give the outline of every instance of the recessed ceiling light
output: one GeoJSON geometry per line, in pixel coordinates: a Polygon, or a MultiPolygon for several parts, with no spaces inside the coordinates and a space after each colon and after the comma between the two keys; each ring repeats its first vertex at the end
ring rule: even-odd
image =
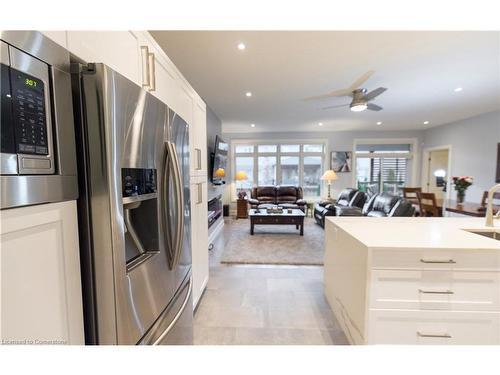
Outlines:
{"type": "Polygon", "coordinates": [[[245,93],[246,97],[251,97],[252,96],[252,92],[247,92],[245,93]]]}
{"type": "Polygon", "coordinates": [[[464,89],[462,87],[458,87],[453,90],[456,92],[460,92],[464,89]]]}
{"type": "Polygon", "coordinates": [[[246,47],[244,43],[239,43],[237,46],[238,49],[241,50],[245,50],[246,47]]]}
{"type": "Polygon", "coordinates": [[[253,123],[250,125],[253,129],[255,126],[255,124],[253,123]]]}
{"type": "Polygon", "coordinates": [[[424,125],[428,125],[429,123],[429,121],[424,121],[423,123],[424,125]]]}
{"type": "Polygon", "coordinates": [[[380,125],[382,125],[382,123],[383,122],[379,121],[375,124],[380,125]]]}
{"type": "Polygon", "coordinates": [[[324,123],[320,122],[319,121],[318,126],[323,126],[323,124],[324,123]]]}

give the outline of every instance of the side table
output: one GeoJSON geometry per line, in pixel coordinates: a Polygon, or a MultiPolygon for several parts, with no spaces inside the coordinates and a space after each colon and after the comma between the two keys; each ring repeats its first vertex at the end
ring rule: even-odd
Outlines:
{"type": "Polygon", "coordinates": [[[236,219],[244,219],[248,218],[248,201],[245,199],[237,199],[237,208],[236,219]]]}

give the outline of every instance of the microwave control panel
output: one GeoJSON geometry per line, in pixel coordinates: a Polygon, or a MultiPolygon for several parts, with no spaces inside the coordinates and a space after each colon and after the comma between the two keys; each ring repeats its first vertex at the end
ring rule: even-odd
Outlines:
{"type": "Polygon", "coordinates": [[[15,130],[16,145],[18,153],[27,154],[48,155],[47,132],[47,124],[45,102],[45,89],[43,81],[27,74],[11,68],[11,87],[13,118],[15,130]]]}

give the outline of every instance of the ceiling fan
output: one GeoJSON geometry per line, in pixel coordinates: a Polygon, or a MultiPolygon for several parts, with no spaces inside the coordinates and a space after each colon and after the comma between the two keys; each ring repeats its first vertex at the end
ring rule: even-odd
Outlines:
{"type": "Polygon", "coordinates": [[[334,97],[338,97],[347,96],[352,98],[351,103],[347,104],[337,105],[325,107],[323,109],[339,108],[349,106],[352,112],[360,112],[369,109],[367,110],[379,111],[383,109],[382,107],[369,102],[387,90],[388,88],[380,87],[369,92],[364,88],[359,87],[376,71],[370,70],[360,77],[352,84],[347,88],[333,91],[327,94],[305,98],[306,101],[313,100],[324,99],[334,97]]]}

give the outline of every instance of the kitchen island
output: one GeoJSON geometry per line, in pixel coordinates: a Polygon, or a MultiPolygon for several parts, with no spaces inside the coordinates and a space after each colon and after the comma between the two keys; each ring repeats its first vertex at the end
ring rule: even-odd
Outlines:
{"type": "Polygon", "coordinates": [[[325,295],[336,317],[349,340],[353,344],[500,344],[500,240],[500,222],[495,222],[495,228],[486,227],[484,218],[426,218],[404,217],[380,218],[354,217],[328,217],[325,226],[325,246],[324,275],[325,295]]]}

